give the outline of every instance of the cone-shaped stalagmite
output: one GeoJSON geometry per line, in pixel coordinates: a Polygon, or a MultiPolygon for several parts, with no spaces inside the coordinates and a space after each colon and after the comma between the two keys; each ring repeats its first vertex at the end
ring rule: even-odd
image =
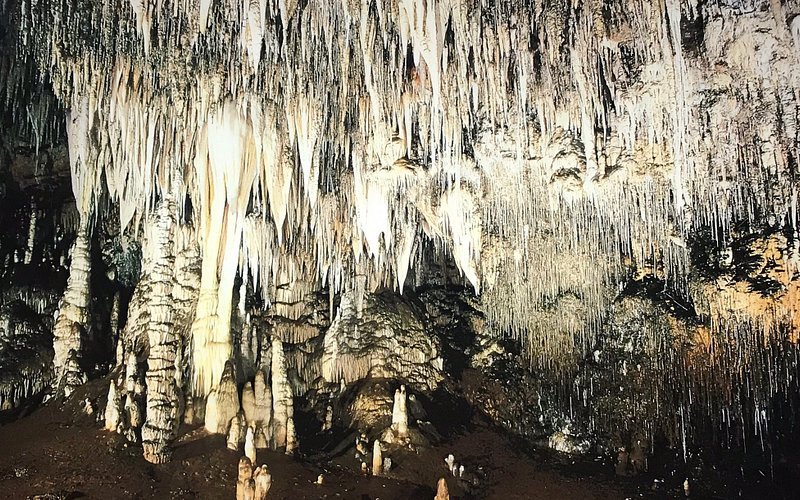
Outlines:
{"type": "Polygon", "coordinates": [[[260,500],[266,500],[272,483],[272,478],[268,468],[264,465],[256,468],[253,472],[253,479],[255,483],[255,499],[260,500]]]}
{"type": "Polygon", "coordinates": [[[256,400],[253,385],[249,382],[247,382],[242,390],[241,405],[246,420],[248,425],[254,425],[256,422],[256,400]]]}
{"type": "Polygon", "coordinates": [[[437,484],[437,493],[433,500],[450,500],[449,492],[447,484],[445,478],[440,478],[437,484]]]}
{"type": "Polygon", "coordinates": [[[256,449],[254,441],[254,431],[252,427],[248,427],[246,431],[244,446],[245,457],[246,456],[250,459],[252,463],[256,463],[256,449]]]}
{"type": "Polygon", "coordinates": [[[255,443],[258,448],[267,448],[273,440],[272,425],[273,400],[271,387],[266,383],[266,377],[262,369],[256,371],[254,383],[254,394],[255,398],[253,422],[256,429],[255,443]]]}
{"type": "Polygon", "coordinates": [[[89,314],[90,292],[89,288],[90,268],[90,249],[88,232],[87,228],[81,228],[72,248],[72,258],[70,266],[70,274],[64,296],[59,307],[59,314],[53,331],[54,359],[54,365],[61,388],[69,395],[81,379],[81,375],[83,371],[78,362],[83,347],[82,338],[89,321],[89,314]],[[74,362],[67,366],[70,355],[74,358],[74,362]]]}
{"type": "Polygon", "coordinates": [[[227,435],[229,426],[231,421],[239,411],[240,405],[234,369],[232,362],[226,362],[224,370],[218,386],[208,396],[206,405],[205,420],[205,427],[208,432],[227,435]]]}

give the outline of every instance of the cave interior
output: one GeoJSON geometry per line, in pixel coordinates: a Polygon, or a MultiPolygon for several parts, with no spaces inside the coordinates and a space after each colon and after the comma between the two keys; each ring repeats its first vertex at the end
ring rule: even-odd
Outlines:
{"type": "Polygon", "coordinates": [[[797,498],[800,481],[800,237],[800,0],[2,0],[0,7],[0,486],[12,498],[382,498],[797,498]]]}

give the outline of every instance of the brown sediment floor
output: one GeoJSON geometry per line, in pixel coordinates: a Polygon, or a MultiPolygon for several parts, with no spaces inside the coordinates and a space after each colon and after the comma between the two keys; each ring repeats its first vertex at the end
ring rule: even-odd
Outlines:
{"type": "MultiPolygon", "coordinates": [[[[151,465],[142,458],[140,447],[127,445],[121,436],[102,430],[94,417],[81,412],[80,403],[85,397],[98,397],[104,388],[101,380],[86,385],[64,404],[51,403],[20,419],[0,427],[0,498],[22,499],[36,495],[55,495],[46,498],[146,499],[234,498],[239,453],[226,449],[222,436],[209,436],[199,429],[183,429],[171,464],[151,465]]],[[[329,462],[313,463],[272,451],[259,450],[258,461],[269,466],[273,479],[270,499],[433,499],[436,481],[447,474],[442,458],[451,452],[468,469],[465,477],[476,478],[476,486],[448,477],[452,498],[541,499],[620,499],[638,496],[632,486],[615,481],[611,473],[565,474],[515,450],[507,437],[487,427],[477,426],[474,430],[454,438],[449,443],[412,454],[396,454],[394,470],[387,477],[375,478],[361,475],[349,452],[329,462]],[[319,474],[323,474],[324,484],[314,484],[319,474]]]]}

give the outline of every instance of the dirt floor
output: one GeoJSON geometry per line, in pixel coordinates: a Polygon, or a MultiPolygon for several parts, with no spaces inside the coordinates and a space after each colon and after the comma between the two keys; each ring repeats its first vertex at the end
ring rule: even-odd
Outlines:
{"type": "MultiPolygon", "coordinates": [[[[118,435],[104,431],[95,416],[88,416],[80,409],[83,398],[96,396],[104,389],[101,380],[86,385],[64,403],[53,402],[17,420],[0,427],[0,498],[19,499],[39,497],[49,499],[95,498],[99,499],[132,498],[174,499],[195,498],[234,498],[239,453],[226,449],[223,437],[206,435],[202,429],[183,429],[175,448],[174,461],[157,467],[143,460],[140,447],[129,445],[118,435]]],[[[267,450],[259,450],[257,462],[269,465],[273,480],[270,499],[432,499],[437,478],[448,475],[442,458],[452,452],[466,468],[465,481],[448,477],[452,498],[525,499],[617,499],[639,497],[640,486],[614,478],[611,465],[555,463],[546,456],[537,456],[516,450],[507,437],[487,426],[478,426],[447,443],[412,454],[396,454],[394,467],[387,477],[375,478],[361,475],[349,453],[334,460],[316,463],[267,450]],[[324,479],[323,485],[314,484],[320,473],[324,479]]]]}

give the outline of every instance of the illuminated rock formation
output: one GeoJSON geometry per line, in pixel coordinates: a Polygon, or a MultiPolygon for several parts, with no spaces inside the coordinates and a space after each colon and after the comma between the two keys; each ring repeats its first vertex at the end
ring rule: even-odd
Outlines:
{"type": "Polygon", "coordinates": [[[270,0],[249,3],[10,0],[2,4],[0,62],[0,183],[15,205],[0,220],[9,231],[0,240],[1,407],[11,409],[50,386],[69,394],[89,377],[105,375],[112,356],[119,366],[109,389],[106,426],[142,442],[147,460],[164,462],[180,418],[227,437],[231,421],[242,410],[254,444],[296,450],[302,420],[294,398],[321,416],[330,408],[366,408],[370,421],[405,437],[413,402],[399,393],[389,425],[384,396],[359,393],[367,383],[404,384],[429,397],[456,371],[474,370],[489,384],[464,392],[474,406],[519,435],[547,440],[563,451],[588,450],[588,437],[609,436],[610,448],[632,450],[661,436],[687,454],[692,440],[723,439],[738,447],[788,422],[771,408],[796,394],[800,291],[798,217],[800,6],[797,1],[587,0],[581,2],[428,0],[302,2],[270,0]],[[59,167],[72,195],[48,205],[41,185],[59,180],[59,167]],[[24,284],[42,269],[54,277],[46,286],[24,284]]]}

